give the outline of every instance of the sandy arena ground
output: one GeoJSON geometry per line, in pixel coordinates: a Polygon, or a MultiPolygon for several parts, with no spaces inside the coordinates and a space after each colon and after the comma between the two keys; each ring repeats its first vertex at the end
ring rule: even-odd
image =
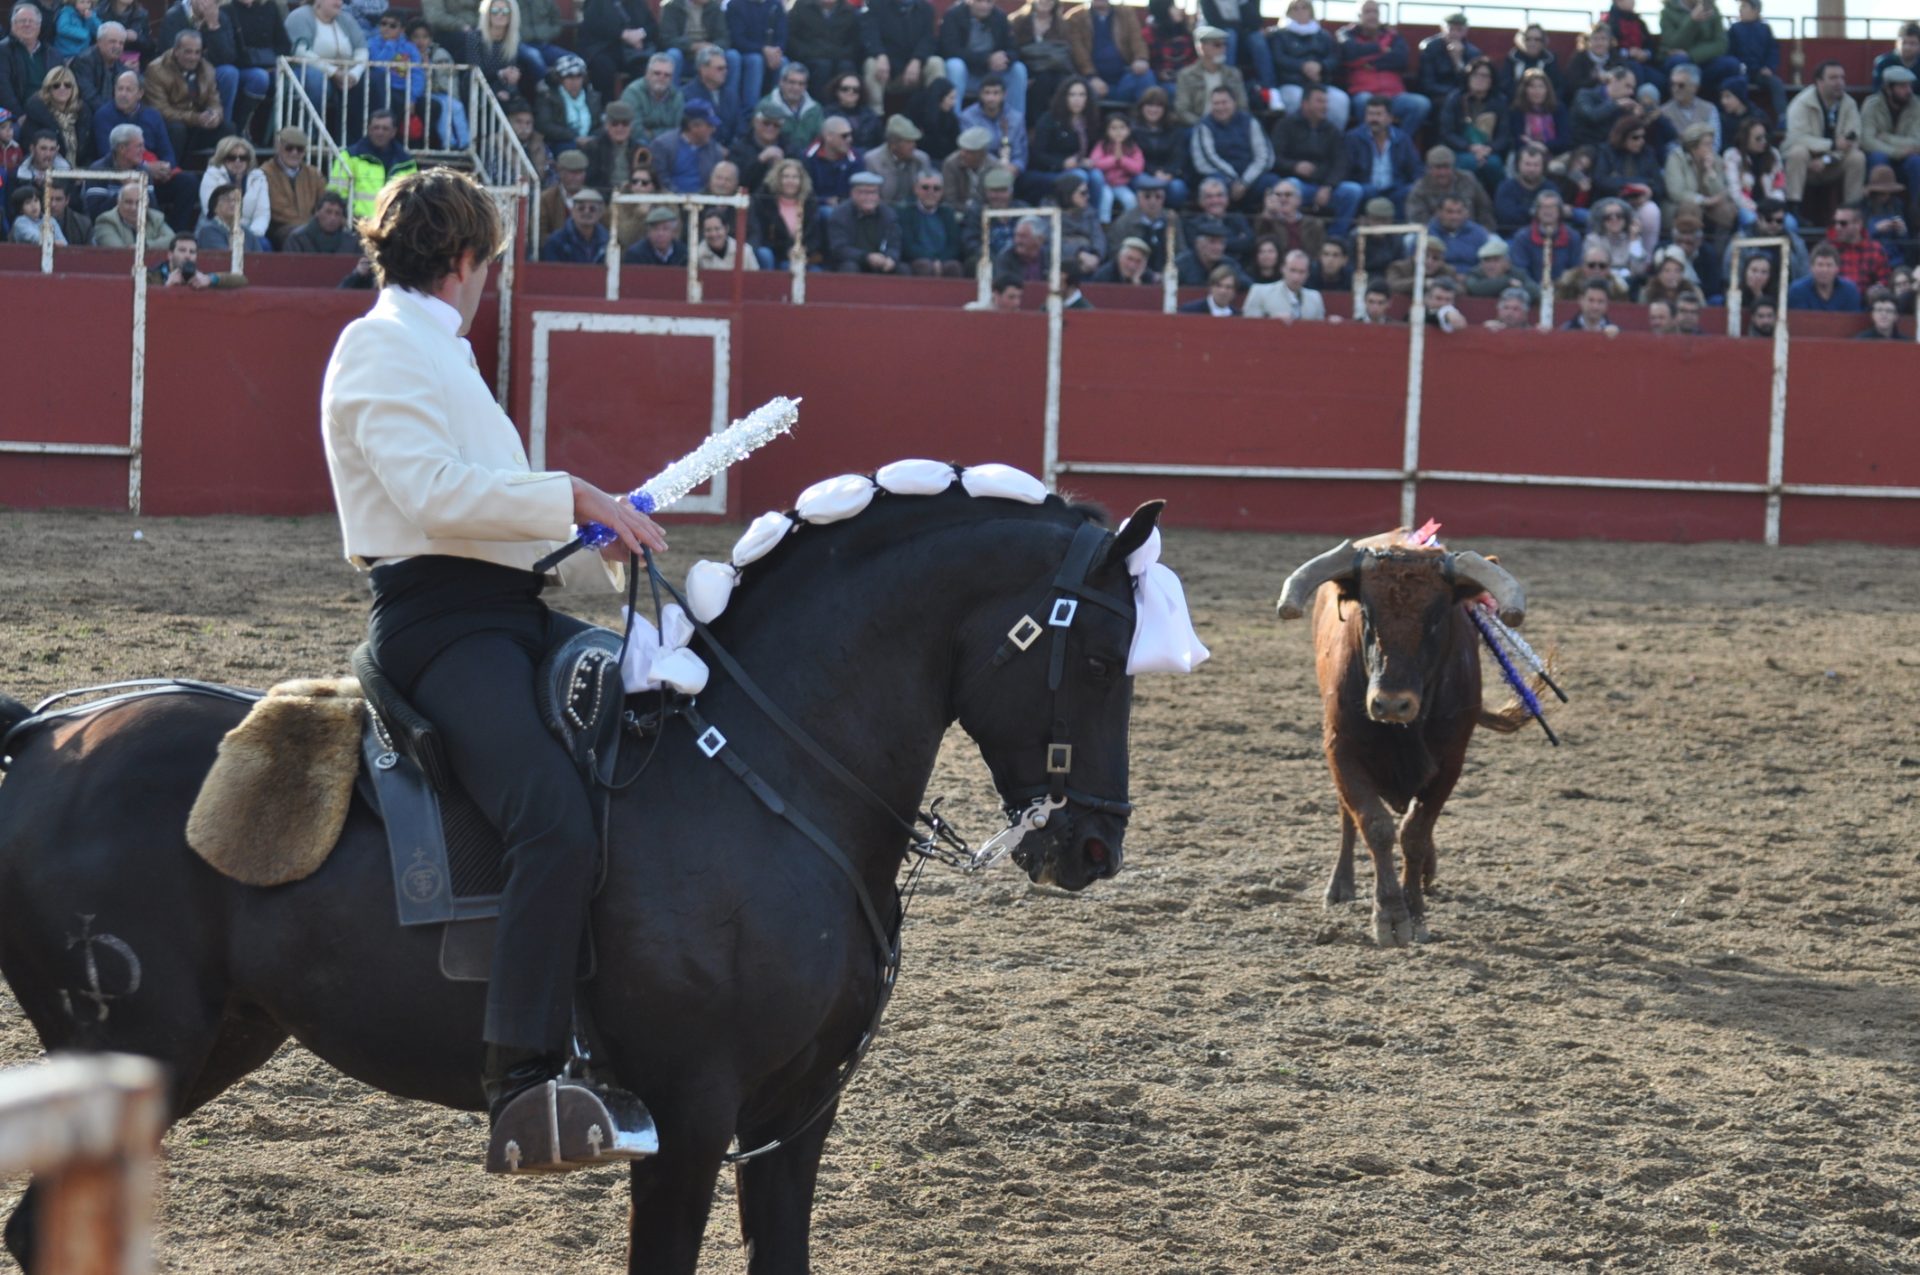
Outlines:
{"type": "MultiPolygon", "coordinates": [[[[1565,744],[1482,734],[1445,819],[1429,947],[1376,950],[1364,902],[1328,913],[1319,900],[1338,842],[1304,625],[1277,625],[1271,604],[1286,570],[1335,539],[1177,533],[1167,542],[1215,659],[1195,678],[1142,680],[1134,722],[1135,817],[1123,876],[1076,897],[1034,889],[1008,864],[980,877],[931,876],[911,918],[895,1008],[829,1144],[816,1214],[816,1269],[836,1275],[894,1272],[1725,1271],[1843,1275],[1920,1270],[1920,954],[1920,556],[1875,548],[1486,543],[1531,589],[1533,638],[1558,643],[1573,705],[1556,716],[1565,744]]],[[[625,1269],[625,1179],[610,1170],[527,1184],[483,1176],[479,1118],[388,1100],[292,1047],[168,1137],[159,1265],[172,1272],[607,1272],[625,1269]]],[[[177,521],[0,513],[0,687],[21,698],[116,677],[187,675],[252,685],[339,670],[363,626],[364,600],[326,519],[177,521]]],[[[993,825],[991,788],[969,742],[955,733],[934,784],[974,831],[993,825]]],[[[702,1273],[742,1269],[729,1185],[721,1186],[702,1273]]],[[[0,1005],[0,1061],[31,1059],[38,1045],[10,1000],[0,1005]]],[[[675,558],[719,552],[731,532],[679,530],[675,558]]]]}

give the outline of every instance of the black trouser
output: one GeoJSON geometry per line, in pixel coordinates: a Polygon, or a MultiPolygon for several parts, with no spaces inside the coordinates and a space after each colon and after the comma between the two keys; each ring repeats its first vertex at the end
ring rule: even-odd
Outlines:
{"type": "Polygon", "coordinates": [[[585,624],[550,610],[540,600],[540,576],[475,560],[428,556],[374,568],[374,608],[369,627],[375,660],[418,710],[440,729],[455,776],[506,844],[508,879],[501,905],[483,1035],[490,1044],[554,1054],[567,1051],[575,981],[597,866],[597,839],[588,791],[567,753],[539,720],[533,677],[543,652],[585,624]]]}

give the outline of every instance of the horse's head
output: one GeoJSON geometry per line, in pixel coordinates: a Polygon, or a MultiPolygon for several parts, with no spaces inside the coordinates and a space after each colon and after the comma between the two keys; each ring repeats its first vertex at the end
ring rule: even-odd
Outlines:
{"type": "Polygon", "coordinates": [[[963,636],[960,658],[959,720],[979,747],[1014,828],[1023,829],[1012,855],[1033,881],[1077,890],[1119,871],[1128,814],[1128,731],[1133,683],[1127,671],[1137,612],[1126,558],[1152,534],[1163,502],[1143,504],[1117,536],[1090,519],[1075,530],[1071,541],[1036,578],[1021,583],[963,636]]]}

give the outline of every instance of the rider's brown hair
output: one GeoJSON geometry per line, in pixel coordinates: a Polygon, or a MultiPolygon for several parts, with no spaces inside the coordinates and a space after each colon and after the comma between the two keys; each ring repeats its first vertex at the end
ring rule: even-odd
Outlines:
{"type": "Polygon", "coordinates": [[[408,174],[380,190],[372,217],[360,220],[358,230],[379,284],[430,293],[455,270],[468,252],[479,262],[489,261],[505,247],[500,216],[492,196],[469,173],[443,168],[408,174]]]}

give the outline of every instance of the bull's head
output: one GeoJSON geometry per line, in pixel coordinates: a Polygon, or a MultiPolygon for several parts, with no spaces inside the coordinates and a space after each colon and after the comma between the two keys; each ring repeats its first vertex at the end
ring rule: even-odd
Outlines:
{"type": "Polygon", "coordinates": [[[1366,708],[1371,719],[1404,725],[1420,718],[1424,691],[1451,641],[1448,620],[1455,605],[1485,593],[1491,595],[1503,622],[1517,627],[1525,618],[1525,597],[1521,584],[1499,565],[1477,553],[1403,546],[1381,536],[1361,547],[1349,540],[1301,565],[1285,582],[1277,608],[1281,620],[1303,617],[1317,589],[1331,584],[1337,591],[1338,604],[1356,603],[1360,612],[1361,650],[1368,676],[1366,708]]]}

